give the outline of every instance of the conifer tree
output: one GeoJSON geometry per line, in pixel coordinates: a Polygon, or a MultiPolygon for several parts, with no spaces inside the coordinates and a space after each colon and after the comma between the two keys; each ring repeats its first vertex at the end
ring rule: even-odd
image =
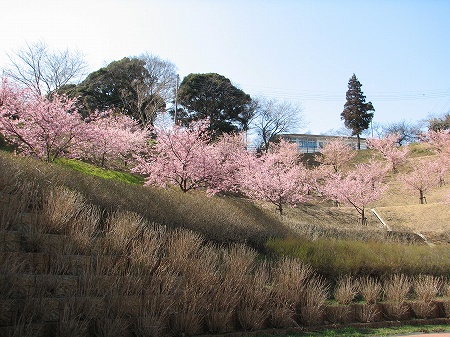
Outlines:
{"type": "Polygon", "coordinates": [[[346,101],[343,112],[341,114],[341,118],[344,122],[347,128],[352,130],[352,135],[356,135],[358,140],[358,149],[360,149],[360,136],[363,131],[369,128],[370,122],[372,121],[374,108],[371,102],[365,103],[366,98],[361,89],[362,85],[354,74],[349,81],[346,96],[346,101]]]}

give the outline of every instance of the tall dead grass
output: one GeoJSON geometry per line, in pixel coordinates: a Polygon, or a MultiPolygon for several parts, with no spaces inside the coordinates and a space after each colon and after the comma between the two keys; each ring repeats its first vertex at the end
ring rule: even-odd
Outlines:
{"type": "Polygon", "coordinates": [[[276,262],[271,269],[272,287],[272,293],[270,297],[271,314],[271,322],[273,326],[282,327],[286,327],[297,326],[296,315],[306,294],[308,282],[314,275],[313,269],[309,266],[293,258],[285,257],[276,262]]]}
{"type": "Polygon", "coordinates": [[[382,291],[382,285],[380,281],[372,277],[368,276],[364,276],[359,279],[359,292],[364,300],[369,304],[375,304],[380,298],[382,291]]]}
{"type": "Polygon", "coordinates": [[[385,309],[389,317],[393,319],[401,319],[405,315],[408,310],[408,306],[404,303],[407,300],[412,286],[411,279],[407,276],[403,274],[394,274],[385,280],[383,285],[384,293],[385,309]]]}
{"type": "Polygon", "coordinates": [[[237,314],[239,322],[244,330],[258,330],[264,328],[269,314],[268,300],[271,293],[267,289],[269,282],[269,274],[266,264],[262,264],[257,266],[253,272],[242,276],[241,280],[242,288],[242,296],[237,309],[237,314]]]}
{"type": "Polygon", "coordinates": [[[244,245],[238,244],[233,244],[228,247],[223,247],[219,249],[214,273],[211,284],[209,284],[209,295],[211,300],[208,306],[208,311],[206,317],[206,321],[209,331],[214,333],[219,332],[229,332],[236,329],[236,311],[240,303],[245,287],[242,279],[249,276],[256,262],[257,255],[256,251],[244,245]]]}
{"type": "Polygon", "coordinates": [[[436,308],[436,303],[433,302],[438,294],[441,290],[443,283],[442,278],[431,275],[419,275],[414,278],[413,283],[413,288],[416,301],[414,301],[410,304],[416,316],[420,318],[427,318],[432,317],[434,312],[436,308]]]}
{"type": "Polygon", "coordinates": [[[323,322],[323,316],[325,304],[329,297],[329,293],[330,289],[328,283],[322,278],[318,276],[313,276],[307,283],[306,288],[307,290],[303,299],[301,302],[299,311],[301,322],[306,325],[314,325],[319,324],[323,322]]]}
{"type": "Polygon", "coordinates": [[[358,280],[348,274],[347,276],[341,276],[337,281],[336,286],[334,290],[334,298],[339,304],[344,305],[349,305],[354,299],[358,293],[359,284],[358,280]]]}

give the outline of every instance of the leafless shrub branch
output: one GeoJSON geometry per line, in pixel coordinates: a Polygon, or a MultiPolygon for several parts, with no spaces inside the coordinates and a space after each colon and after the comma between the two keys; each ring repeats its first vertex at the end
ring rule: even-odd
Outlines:
{"type": "Polygon", "coordinates": [[[358,288],[359,284],[358,280],[354,279],[352,276],[348,275],[349,276],[345,276],[338,278],[336,286],[334,290],[334,298],[339,304],[346,305],[350,304],[358,293],[358,288]]]}

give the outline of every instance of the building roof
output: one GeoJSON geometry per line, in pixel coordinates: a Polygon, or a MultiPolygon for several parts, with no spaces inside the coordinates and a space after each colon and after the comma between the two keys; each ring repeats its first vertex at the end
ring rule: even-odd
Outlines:
{"type": "MultiPolygon", "coordinates": [[[[357,137],[349,136],[344,136],[328,135],[324,135],[304,134],[280,134],[281,137],[304,138],[322,138],[333,139],[333,138],[337,139],[341,138],[346,139],[357,139],[357,137]]],[[[366,138],[360,137],[360,140],[366,140],[366,138]]]]}

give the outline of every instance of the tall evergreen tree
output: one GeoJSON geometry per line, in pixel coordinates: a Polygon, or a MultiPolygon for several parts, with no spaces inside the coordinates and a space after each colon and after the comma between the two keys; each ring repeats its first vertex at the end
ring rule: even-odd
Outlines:
{"type": "Polygon", "coordinates": [[[361,89],[362,85],[354,74],[349,81],[346,96],[346,101],[343,112],[341,114],[341,118],[344,122],[347,128],[352,130],[352,135],[356,135],[358,140],[358,149],[360,149],[360,135],[364,130],[368,129],[373,118],[375,110],[371,102],[365,102],[366,98],[361,89]]]}

